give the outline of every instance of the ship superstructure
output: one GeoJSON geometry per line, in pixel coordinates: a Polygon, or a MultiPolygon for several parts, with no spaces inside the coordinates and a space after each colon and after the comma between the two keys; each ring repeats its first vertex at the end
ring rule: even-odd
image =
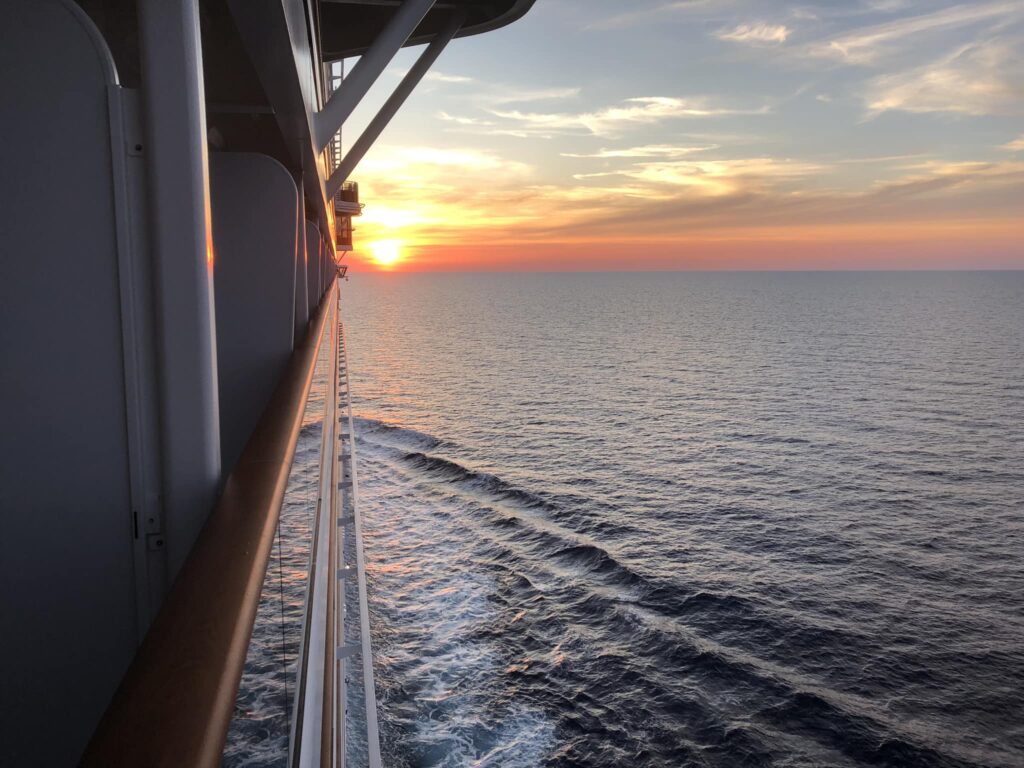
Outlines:
{"type": "MultiPolygon", "coordinates": [[[[362,561],[347,563],[338,555],[345,536],[359,537],[356,470],[337,282],[362,204],[352,174],[361,159],[451,39],[496,29],[523,16],[532,0],[32,0],[0,0],[0,217],[2,239],[0,483],[3,683],[0,687],[0,763],[10,765],[218,766],[316,360],[328,353],[333,370],[325,426],[315,559],[312,564],[291,764],[343,765],[344,663],[358,663],[371,673],[362,561]],[[362,134],[339,139],[345,122],[401,46],[418,44],[425,50],[362,134]],[[361,647],[343,644],[337,584],[358,580],[363,606],[361,647]],[[343,76],[342,61],[357,63],[343,76]]],[[[374,719],[370,673],[367,720],[374,719]]]]}

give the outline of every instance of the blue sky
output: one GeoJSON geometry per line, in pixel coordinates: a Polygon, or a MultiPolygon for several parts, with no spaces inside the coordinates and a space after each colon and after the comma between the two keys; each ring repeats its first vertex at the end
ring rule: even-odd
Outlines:
{"type": "MultiPolygon", "coordinates": [[[[871,266],[913,266],[1024,266],[1018,239],[1024,194],[1024,0],[962,3],[899,0],[800,3],[717,0],[610,2],[606,0],[538,0],[529,15],[503,30],[453,43],[357,172],[368,206],[363,230],[371,238],[403,241],[413,266],[477,260],[484,268],[507,260],[499,246],[531,245],[555,261],[586,259],[589,245],[596,264],[643,246],[654,268],[687,267],[704,249],[730,266],[770,266],[784,256],[783,243],[797,244],[802,267],[812,258],[810,243],[854,254],[858,243],[873,242],[871,266]]],[[[415,49],[401,53],[355,117],[351,140],[417,55],[415,49]]]]}

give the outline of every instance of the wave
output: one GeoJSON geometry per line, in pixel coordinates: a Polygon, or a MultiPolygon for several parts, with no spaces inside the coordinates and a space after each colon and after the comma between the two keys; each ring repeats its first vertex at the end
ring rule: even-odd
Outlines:
{"type": "MultiPolygon", "coordinates": [[[[905,726],[857,695],[820,690],[815,648],[854,659],[870,658],[877,650],[870,637],[841,622],[828,622],[750,595],[681,582],[678,573],[642,576],[580,530],[586,497],[566,504],[560,494],[541,496],[496,476],[430,453],[445,442],[433,436],[366,419],[360,426],[394,470],[396,462],[424,482],[453,487],[451,496],[436,497],[449,517],[464,520],[470,527],[463,530],[483,548],[475,567],[486,564],[507,573],[488,600],[509,615],[463,635],[462,642],[497,642],[498,653],[509,657],[503,679],[532,702],[547,700],[565,685],[577,690],[614,680],[602,700],[618,700],[620,690],[645,690],[651,693],[646,715],[626,718],[627,730],[646,724],[668,740],[699,733],[700,751],[681,759],[695,765],[701,755],[715,755],[714,764],[743,755],[753,764],[770,764],[775,750],[763,737],[765,731],[788,735],[797,754],[838,758],[865,765],[938,766],[946,768],[974,765],[932,733],[905,726]],[[602,652],[599,665],[549,663],[543,649],[572,634],[571,628],[587,627],[608,637],[631,637],[632,652],[620,660],[602,652]],[[689,679],[701,693],[692,699],[680,695],[675,680],[689,679]],[[739,711],[758,724],[751,733],[736,725],[739,711]],[[544,515],[516,515],[516,508],[546,511],[544,515]]],[[[483,764],[503,764],[524,743],[517,732],[498,739],[493,752],[475,743],[475,758],[483,764]]],[[[603,714],[588,730],[602,734],[601,743],[621,743],[627,740],[603,714]]],[[[757,520],[761,515],[741,507],[728,507],[734,519],[757,520]]],[[[561,728],[569,727],[579,711],[576,706],[559,717],[561,728]]],[[[651,765],[682,764],[664,755],[649,755],[651,765]]],[[[905,660],[896,652],[897,666],[905,660]]]]}
{"type": "MultiPolygon", "coordinates": [[[[894,718],[867,699],[847,694],[833,694],[808,689],[808,681],[798,679],[791,670],[713,641],[683,625],[669,628],[638,605],[617,605],[615,614],[604,614],[604,622],[612,634],[631,634],[633,649],[641,670],[643,687],[650,692],[654,711],[700,730],[707,746],[724,747],[730,706],[738,705],[768,727],[817,745],[861,765],[898,766],[905,768],[978,768],[974,758],[951,754],[934,734],[921,733],[894,718]],[[726,698],[711,706],[707,700],[674,701],[668,680],[684,677],[693,681],[708,697],[722,691],[726,698]]],[[[729,743],[729,752],[735,754],[735,744],[729,743]]],[[[707,596],[695,595],[698,604],[707,596]]]]}
{"type": "Polygon", "coordinates": [[[527,508],[542,509],[554,511],[555,507],[543,497],[515,486],[491,474],[471,470],[453,461],[419,452],[409,452],[403,458],[406,463],[416,469],[436,479],[442,479],[448,482],[465,485],[477,491],[489,494],[501,500],[511,500],[527,508]]]}
{"type": "Polygon", "coordinates": [[[378,439],[382,438],[385,443],[393,446],[414,447],[423,450],[432,450],[442,445],[443,441],[436,437],[417,430],[374,419],[355,416],[354,420],[357,432],[362,438],[372,436],[378,439]]]}
{"type": "Polygon", "coordinates": [[[814,692],[795,691],[780,703],[763,709],[759,715],[790,732],[799,733],[841,753],[861,764],[931,768],[969,768],[972,764],[926,746],[914,743],[909,737],[895,734],[869,717],[844,711],[814,692]]]}
{"type": "Polygon", "coordinates": [[[760,432],[732,432],[724,435],[725,438],[731,441],[746,441],[764,444],[777,444],[808,445],[812,442],[807,439],[792,436],[776,435],[760,432]]]}
{"type": "Polygon", "coordinates": [[[574,512],[555,502],[563,496],[545,497],[522,488],[490,473],[474,470],[452,460],[421,451],[403,451],[396,441],[439,446],[447,443],[433,436],[377,421],[364,419],[359,422],[363,432],[359,437],[377,448],[383,448],[406,467],[427,480],[457,486],[458,492],[476,497],[483,504],[477,509],[476,520],[505,532],[491,542],[502,551],[491,552],[494,559],[509,558],[521,564],[551,560],[577,573],[597,578],[605,585],[630,590],[631,594],[623,594],[621,599],[635,599],[637,587],[646,593],[651,587],[647,580],[589,538],[594,531],[616,536],[623,531],[621,526],[598,520],[596,524],[579,520],[574,512]],[[544,513],[542,518],[517,515],[515,509],[544,513]],[[395,440],[366,440],[382,434],[395,440]]]}
{"type": "Polygon", "coordinates": [[[577,544],[560,549],[554,553],[553,557],[563,562],[568,562],[588,574],[597,574],[610,577],[614,584],[624,587],[647,587],[648,583],[644,578],[619,561],[606,550],[598,546],[587,544],[577,544]]]}
{"type": "MultiPolygon", "coordinates": [[[[551,559],[576,569],[579,573],[601,577],[603,582],[627,589],[642,588],[649,589],[650,583],[599,545],[588,541],[588,536],[580,531],[525,524],[523,519],[503,514],[496,510],[490,510],[495,513],[488,521],[499,528],[520,530],[504,541],[504,546],[513,548],[508,552],[527,561],[536,558],[551,559]]],[[[402,458],[407,465],[435,480],[441,480],[501,502],[511,502],[521,509],[542,510],[550,517],[560,518],[567,517],[560,508],[543,497],[515,486],[491,474],[472,470],[451,460],[418,452],[406,453],[402,458]]]]}

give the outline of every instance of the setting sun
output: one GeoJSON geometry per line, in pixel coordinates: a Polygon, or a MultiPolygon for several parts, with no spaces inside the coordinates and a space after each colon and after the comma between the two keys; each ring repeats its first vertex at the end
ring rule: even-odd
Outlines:
{"type": "Polygon", "coordinates": [[[368,247],[372,255],[373,260],[380,266],[389,267],[395,265],[402,257],[402,240],[389,239],[387,240],[379,240],[368,243],[368,247]]]}

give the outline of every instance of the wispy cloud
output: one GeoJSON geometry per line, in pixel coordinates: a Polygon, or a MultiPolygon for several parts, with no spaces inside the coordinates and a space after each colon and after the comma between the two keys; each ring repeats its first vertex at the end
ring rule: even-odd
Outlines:
{"type": "Polygon", "coordinates": [[[577,98],[582,90],[578,87],[558,87],[530,89],[515,88],[497,85],[492,87],[485,93],[479,94],[475,97],[478,101],[493,104],[508,104],[577,98]]]}
{"type": "Polygon", "coordinates": [[[1021,136],[1001,146],[1001,149],[1013,152],[1024,152],[1024,133],[1021,136]]]}
{"type": "Polygon", "coordinates": [[[824,238],[841,231],[854,237],[877,237],[882,228],[913,238],[915,229],[934,239],[944,226],[959,226],[968,232],[1010,231],[1014,201],[1024,190],[1024,161],[958,162],[927,160],[899,165],[903,172],[891,180],[853,188],[821,188],[813,193],[805,181],[834,171],[833,166],[785,158],[757,157],[696,160],[687,158],[637,163],[621,171],[584,175],[561,184],[536,182],[529,167],[512,165],[491,153],[412,146],[379,148],[368,192],[377,203],[368,207],[360,226],[361,239],[396,238],[411,246],[475,244],[506,245],[603,241],[625,236],[636,243],[646,240],[680,243],[694,237],[731,238],[824,238]]]}
{"type": "Polygon", "coordinates": [[[691,118],[703,118],[742,114],[747,115],[764,114],[769,111],[767,107],[743,110],[710,105],[706,100],[655,96],[631,98],[619,105],[591,112],[575,113],[550,113],[492,110],[492,114],[502,119],[516,123],[532,132],[583,132],[598,136],[613,136],[630,126],[657,123],[668,119],[691,118]]]}
{"type": "Polygon", "coordinates": [[[561,153],[562,157],[577,158],[604,159],[663,157],[680,157],[697,152],[702,152],[716,149],[718,145],[696,147],[665,145],[649,145],[620,149],[608,149],[604,148],[594,153],[561,153]]]}
{"type": "Polygon", "coordinates": [[[626,28],[672,14],[690,11],[700,11],[712,6],[718,6],[729,4],[729,0],[678,0],[674,2],[664,2],[652,6],[637,8],[600,19],[587,25],[587,29],[605,30],[626,28]]]}
{"type": "MultiPolygon", "coordinates": [[[[825,226],[874,223],[907,228],[926,222],[929,230],[954,219],[979,219],[978,211],[984,211],[982,219],[1008,222],[1013,210],[1013,192],[1024,192],[1024,162],[982,163],[920,163],[895,180],[856,190],[832,190],[809,194],[771,183],[773,174],[815,173],[815,168],[784,168],[785,164],[761,158],[736,161],[717,170],[718,174],[699,184],[678,184],[676,194],[655,198],[636,197],[629,205],[620,199],[617,211],[594,211],[590,217],[561,224],[562,233],[585,233],[589,236],[608,237],[627,226],[632,232],[638,228],[653,237],[678,238],[700,231],[720,231],[735,236],[747,229],[768,227],[793,232],[825,226]]],[[[546,219],[557,221],[558,215],[546,219]]]]}
{"type": "MultiPolygon", "coordinates": [[[[550,100],[576,98],[580,93],[580,87],[556,87],[528,88],[498,83],[488,83],[485,90],[473,89],[469,91],[462,89],[460,93],[476,102],[495,104],[525,103],[550,100]]],[[[480,81],[473,77],[430,70],[424,76],[424,82],[451,85],[479,85],[480,81]]],[[[393,68],[388,71],[396,77],[403,77],[408,73],[407,69],[393,68]]]]}
{"type": "Polygon", "coordinates": [[[1019,45],[991,40],[962,46],[938,60],[903,72],[879,76],[868,82],[865,94],[865,104],[871,116],[893,110],[917,113],[944,112],[971,115],[1007,114],[1024,112],[1024,58],[1019,45]]]}
{"type": "Polygon", "coordinates": [[[520,177],[531,173],[528,165],[507,159],[493,152],[468,149],[455,149],[421,146],[407,146],[405,147],[385,147],[369,155],[361,167],[373,173],[388,172],[397,174],[426,175],[422,170],[426,167],[444,169],[442,173],[461,172],[491,172],[497,170],[520,177]]]}
{"type": "Polygon", "coordinates": [[[820,164],[765,157],[753,158],[702,160],[676,160],[639,163],[627,169],[615,171],[575,175],[578,180],[616,176],[620,176],[648,184],[664,185],[691,188],[703,194],[720,195],[738,192],[742,189],[761,188],[770,182],[789,181],[819,173],[824,169],[820,164]]]}
{"type": "Polygon", "coordinates": [[[854,165],[875,164],[884,163],[889,164],[909,160],[918,160],[927,156],[926,153],[913,153],[907,154],[863,157],[849,157],[832,161],[841,165],[854,165]]]}
{"type": "Polygon", "coordinates": [[[443,121],[455,123],[462,126],[492,126],[496,123],[492,121],[472,117],[452,115],[444,111],[440,111],[436,115],[437,118],[443,121]]]}
{"type": "Polygon", "coordinates": [[[475,82],[474,78],[468,76],[458,75],[453,75],[431,70],[427,72],[424,79],[428,81],[455,84],[462,84],[475,82]]]}
{"type": "Polygon", "coordinates": [[[856,29],[810,45],[807,50],[810,56],[836,59],[845,63],[863,65],[875,63],[886,51],[896,48],[898,43],[911,36],[959,27],[986,21],[1024,16],[1024,3],[1012,1],[976,3],[952,6],[935,12],[899,19],[881,24],[856,29]]]}
{"type": "MultiPolygon", "coordinates": [[[[571,100],[580,96],[580,87],[560,87],[528,89],[496,85],[484,92],[470,94],[475,108],[485,107],[490,116],[502,111],[499,108],[511,105],[523,105],[537,102],[571,100]]],[[[447,130],[494,136],[510,136],[518,138],[550,138],[549,132],[536,130],[536,125],[521,127],[499,126],[494,120],[476,116],[455,114],[442,110],[435,114],[438,119],[455,126],[447,130]]]]}
{"type": "Polygon", "coordinates": [[[719,30],[715,35],[718,39],[725,41],[753,44],[779,44],[785,42],[791,33],[790,29],[784,25],[778,24],[755,23],[751,24],[741,24],[730,29],[719,30]]]}

